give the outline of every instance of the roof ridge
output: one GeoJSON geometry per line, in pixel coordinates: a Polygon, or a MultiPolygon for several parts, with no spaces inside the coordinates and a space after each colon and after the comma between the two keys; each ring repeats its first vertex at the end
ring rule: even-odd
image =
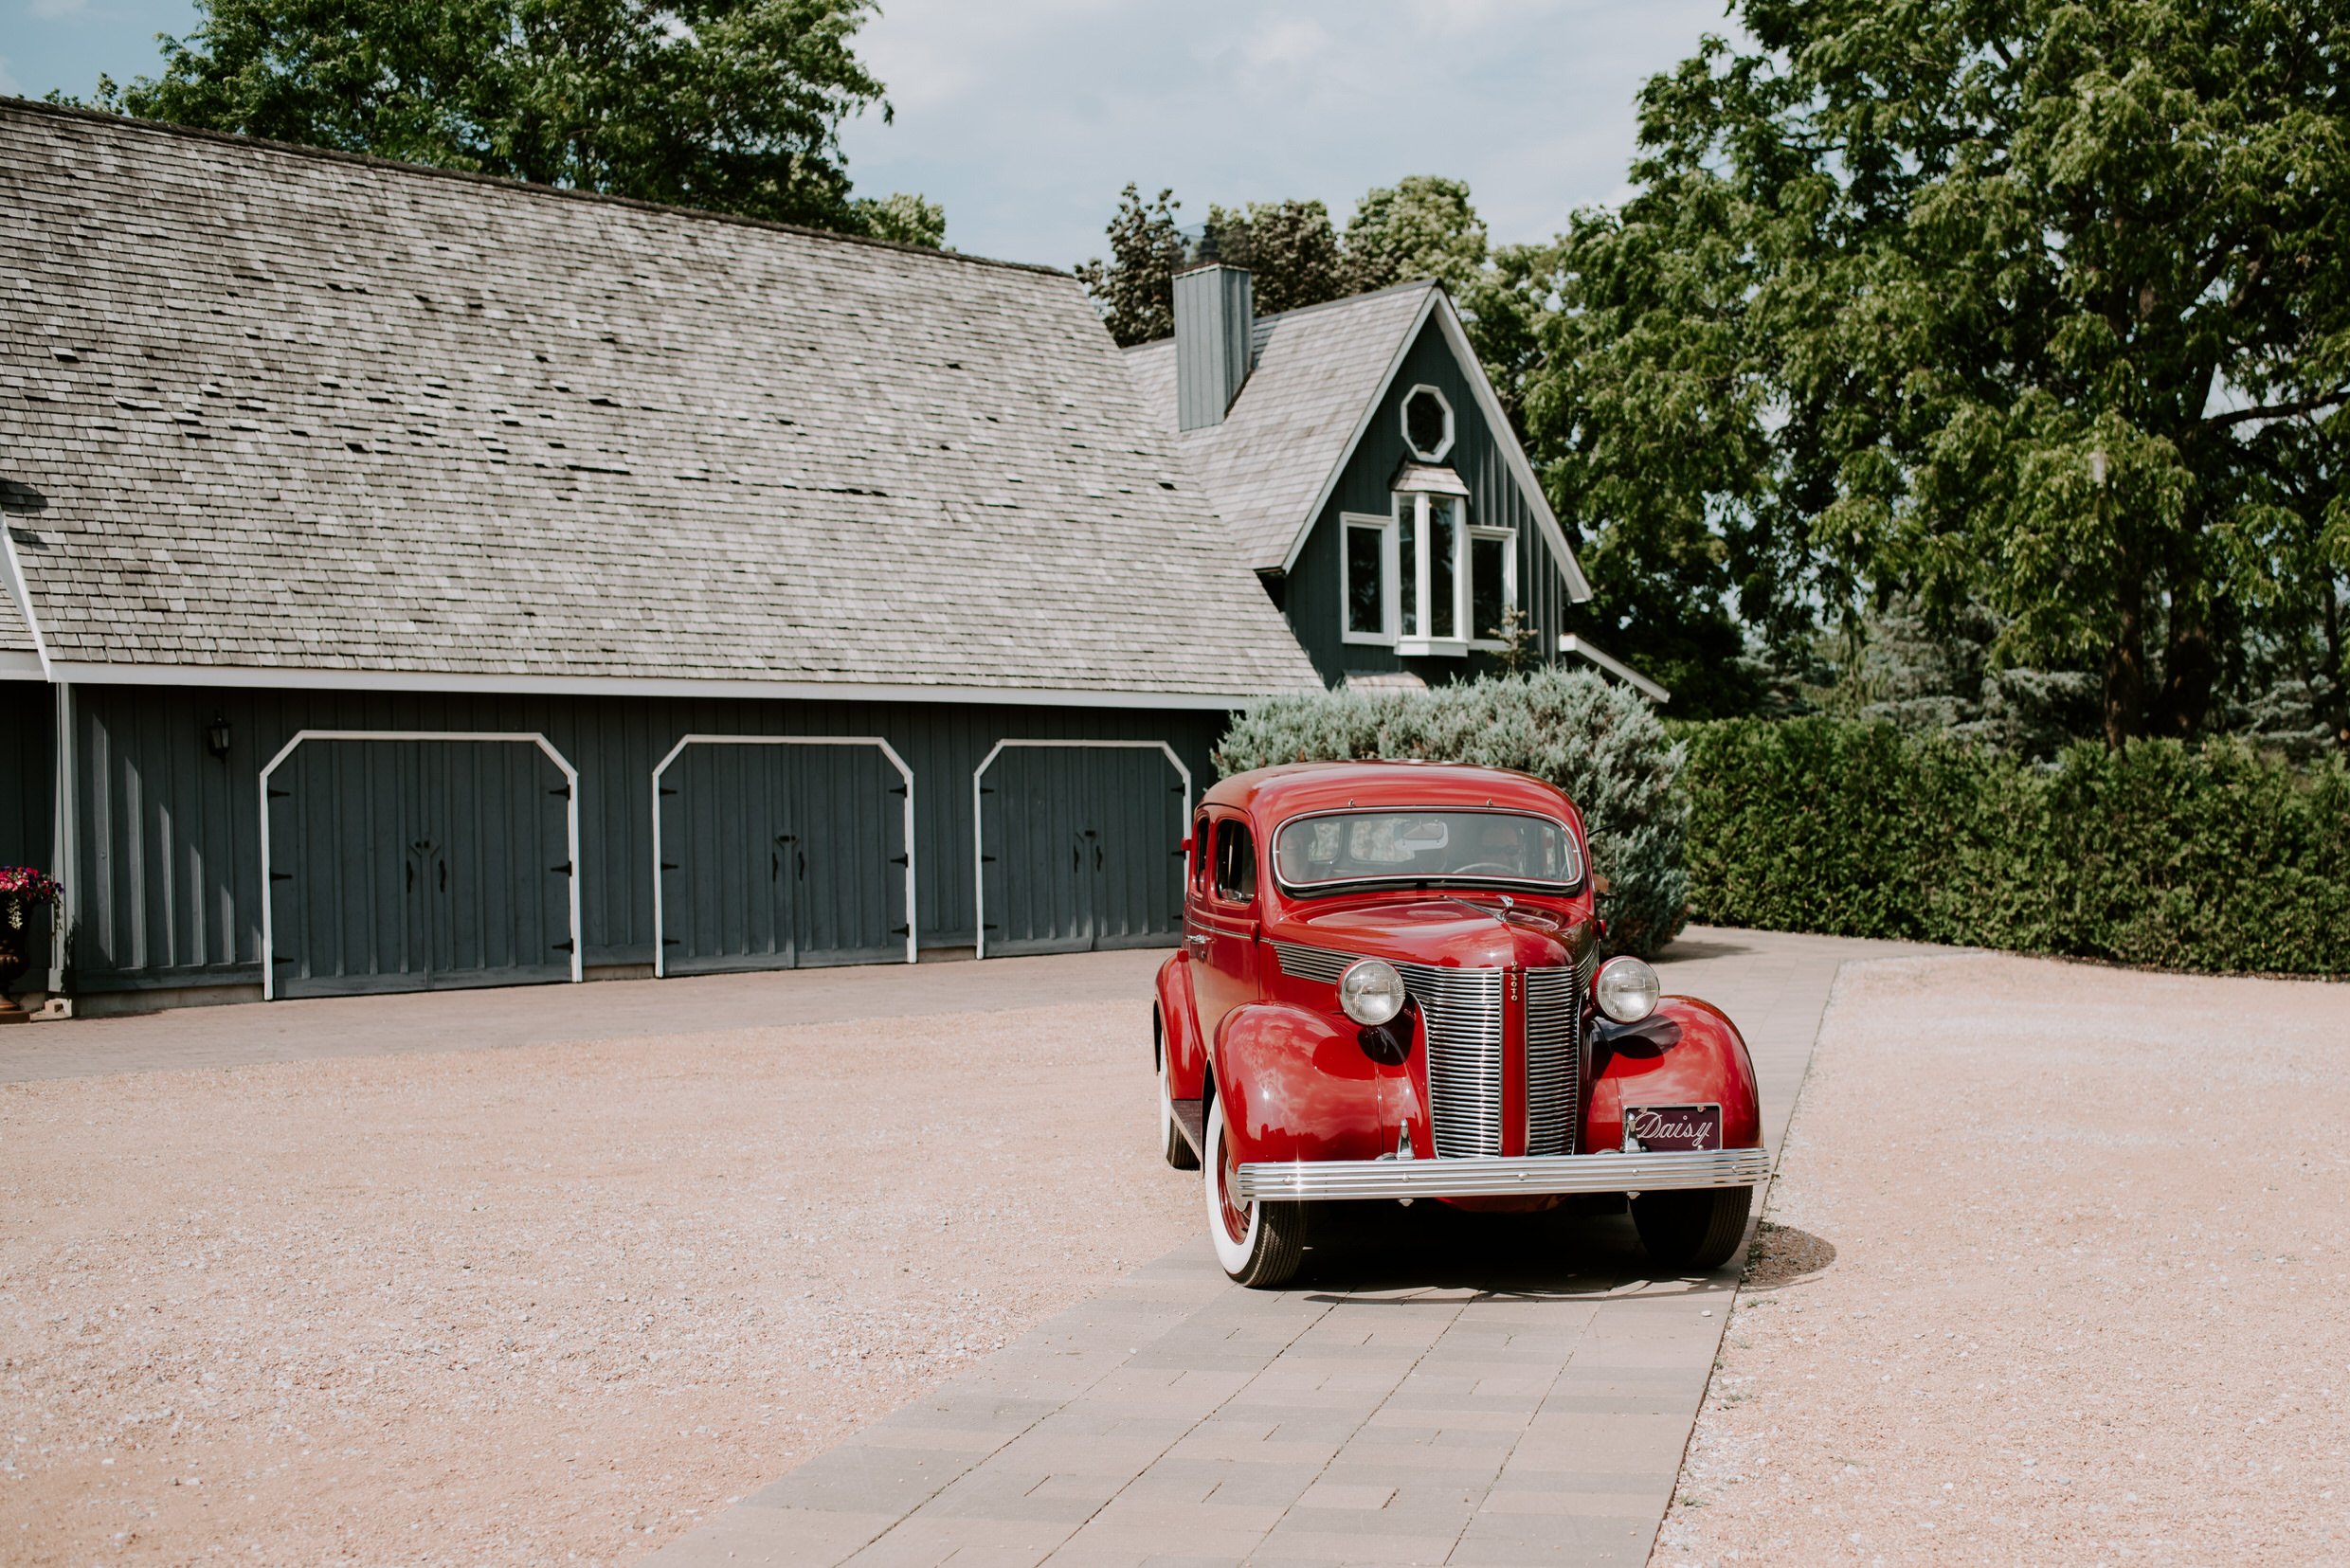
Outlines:
{"type": "MultiPolygon", "coordinates": [[[[1369,291],[1267,315],[1253,317],[1255,326],[1260,327],[1311,314],[1357,304],[1383,296],[1430,287],[1442,288],[1441,281],[1432,277],[1423,277],[1369,291]]],[[[1121,351],[1129,352],[1170,344],[1175,340],[1170,336],[1125,346],[1121,351]]]]}
{"type": "Polygon", "coordinates": [[[211,142],[408,174],[469,183],[523,194],[608,205],[656,214],[679,216],[973,264],[1066,278],[1074,275],[1044,264],[1015,261],[706,209],[648,201],[618,194],[551,186],[497,175],[441,167],[127,116],[74,105],[50,103],[17,96],[0,95],[0,116],[17,110],[63,119],[76,119],[120,130],[211,142]]]}

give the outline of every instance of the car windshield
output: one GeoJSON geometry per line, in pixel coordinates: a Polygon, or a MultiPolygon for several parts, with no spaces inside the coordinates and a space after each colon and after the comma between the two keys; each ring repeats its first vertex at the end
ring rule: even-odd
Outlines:
{"type": "Polygon", "coordinates": [[[1280,826],[1274,839],[1274,863],[1281,883],[1306,892],[1328,885],[1371,881],[1423,882],[1528,883],[1566,888],[1582,880],[1582,868],[1572,837],[1559,821],[1528,814],[1466,810],[1403,810],[1339,813],[1293,820],[1280,826]]]}

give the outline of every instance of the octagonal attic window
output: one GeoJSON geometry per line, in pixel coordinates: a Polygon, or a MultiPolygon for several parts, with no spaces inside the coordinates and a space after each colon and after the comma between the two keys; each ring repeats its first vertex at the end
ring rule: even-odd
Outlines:
{"type": "Polygon", "coordinates": [[[1401,402],[1403,436],[1417,458],[1429,462],[1441,461],[1455,442],[1455,415],[1447,399],[1434,387],[1424,385],[1414,387],[1401,402]]]}

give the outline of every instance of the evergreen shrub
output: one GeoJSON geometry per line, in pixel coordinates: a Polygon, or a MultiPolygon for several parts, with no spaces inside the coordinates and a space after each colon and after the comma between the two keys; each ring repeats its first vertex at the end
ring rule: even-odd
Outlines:
{"type": "Polygon", "coordinates": [[[1685,925],[1689,885],[1684,864],[1689,804],[1677,785],[1684,756],[1645,700],[1589,673],[1544,670],[1412,692],[1340,692],[1269,699],[1251,708],[1222,739],[1215,758],[1225,774],[1278,764],[1322,760],[1435,759],[1509,768],[1534,775],[1563,789],[1584,814],[1594,867],[1611,885],[1598,905],[1608,925],[1608,950],[1647,956],[1672,939],[1685,925]]]}
{"type": "Polygon", "coordinates": [[[1905,736],[1889,724],[1808,718],[1780,722],[1743,720],[1678,727],[1690,755],[1682,776],[1691,803],[1689,859],[1692,918],[1728,926],[1928,941],[2211,971],[2350,974],[2350,774],[2336,761],[2300,774],[2236,743],[2140,742],[2122,754],[2081,744],[2042,766],[1930,736],[1905,736]]]}

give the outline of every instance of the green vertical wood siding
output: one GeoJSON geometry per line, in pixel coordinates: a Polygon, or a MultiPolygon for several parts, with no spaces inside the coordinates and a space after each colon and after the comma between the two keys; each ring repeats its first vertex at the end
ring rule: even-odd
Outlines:
{"type": "Polygon", "coordinates": [[[1389,482],[1410,453],[1401,430],[1400,405],[1411,387],[1437,387],[1454,408],[1455,442],[1446,460],[1471,490],[1470,522],[1515,529],[1520,605],[1529,618],[1547,658],[1552,658],[1564,625],[1565,588],[1559,564],[1536,530],[1534,510],[1508,466],[1503,443],[1512,438],[1489,426],[1469,382],[1436,321],[1426,323],[1379,403],[1369,425],[1333,489],[1282,587],[1282,607],[1292,630],[1326,681],[1335,683],[1350,673],[1382,674],[1407,670],[1437,685],[1490,669],[1491,656],[1475,652],[1465,658],[1400,658],[1388,647],[1343,641],[1342,513],[1387,515],[1391,510],[1389,482]]]}
{"type": "MultiPolygon", "coordinates": [[[[592,967],[653,962],[650,770],[684,733],[877,735],[887,739],[915,773],[919,938],[929,947],[975,945],[971,772],[1001,738],[1166,740],[1185,761],[1200,789],[1214,778],[1208,751],[1227,725],[1222,712],[935,703],[803,702],[81,686],[74,691],[80,803],[73,986],[91,991],[259,982],[258,769],[300,729],[543,732],[580,772],[583,962],[592,967]],[[209,755],[203,732],[216,714],[229,722],[232,742],[226,761],[209,755]]],[[[45,822],[45,795],[33,815],[45,822]]]]}

